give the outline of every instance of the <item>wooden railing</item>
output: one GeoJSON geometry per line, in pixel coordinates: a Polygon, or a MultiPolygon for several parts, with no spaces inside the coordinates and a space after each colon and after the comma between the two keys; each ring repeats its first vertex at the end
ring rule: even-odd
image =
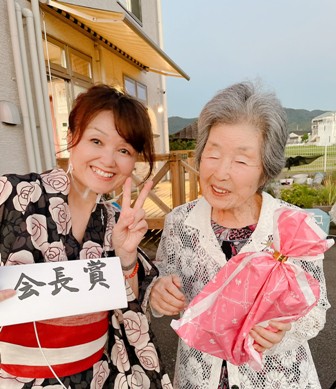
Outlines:
{"type": "MultiPolygon", "coordinates": [[[[150,229],[163,229],[165,215],[170,212],[172,208],[197,198],[199,194],[198,181],[198,172],[195,168],[194,159],[194,151],[188,150],[174,151],[168,154],[155,154],[155,161],[161,166],[152,178],[153,186],[148,197],[156,206],[158,210],[154,216],[148,215],[146,219],[150,229]],[[155,193],[155,189],[162,183],[169,182],[171,186],[169,193],[169,200],[166,195],[161,198],[155,193]]],[[[142,178],[133,173],[132,178],[136,186],[141,190],[143,184],[142,178]]],[[[67,169],[67,159],[58,159],[58,165],[65,170],[67,169]]],[[[145,202],[145,211],[147,211],[145,202]]],[[[143,161],[140,158],[139,162],[143,161]]]]}
{"type": "MultiPolygon", "coordinates": [[[[148,214],[147,221],[150,229],[163,229],[165,215],[171,211],[171,209],[175,207],[197,198],[199,194],[198,183],[198,172],[194,166],[194,151],[184,150],[182,151],[174,151],[169,154],[158,154],[154,157],[156,162],[160,162],[164,163],[151,179],[153,180],[153,187],[148,197],[155,203],[158,208],[162,211],[160,215],[154,217],[148,214]],[[167,199],[167,195],[161,198],[154,193],[156,187],[164,181],[169,182],[171,186],[171,190],[169,194],[172,197],[165,203],[163,198],[167,199]]],[[[137,177],[133,175],[133,179],[136,184],[140,184],[141,180],[137,177]]]]}

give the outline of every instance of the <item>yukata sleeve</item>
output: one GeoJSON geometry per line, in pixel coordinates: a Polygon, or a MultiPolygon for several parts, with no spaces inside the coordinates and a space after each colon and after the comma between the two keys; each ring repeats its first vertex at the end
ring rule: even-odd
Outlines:
{"type": "Polygon", "coordinates": [[[5,176],[0,176],[0,223],[1,225],[4,221],[4,215],[7,201],[11,195],[13,191],[13,187],[11,183],[7,177],[5,176]]]}
{"type": "Polygon", "coordinates": [[[158,270],[154,264],[150,260],[144,251],[139,248],[138,249],[139,275],[138,274],[139,291],[138,300],[140,304],[143,311],[146,312],[148,311],[148,301],[149,295],[151,288],[158,276],[158,270]]]}
{"type": "Polygon", "coordinates": [[[13,186],[8,177],[4,176],[0,176],[0,261],[5,261],[7,256],[8,255],[4,255],[5,242],[7,238],[6,228],[7,222],[7,216],[9,209],[8,210],[12,196],[13,190],[13,186]]]}

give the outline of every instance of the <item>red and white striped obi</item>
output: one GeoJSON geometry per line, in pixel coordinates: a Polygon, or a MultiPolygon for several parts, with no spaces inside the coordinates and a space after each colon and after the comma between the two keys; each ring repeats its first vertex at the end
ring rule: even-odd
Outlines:
{"type": "Polygon", "coordinates": [[[54,377],[47,363],[49,363],[60,378],[84,371],[101,359],[107,339],[108,323],[108,312],[100,312],[92,314],[74,316],[63,318],[36,322],[37,333],[44,354],[48,362],[46,361],[38,345],[33,323],[27,323],[8,326],[3,327],[0,333],[0,354],[1,360],[0,367],[5,371],[13,376],[31,378],[50,378],[54,377]]]}

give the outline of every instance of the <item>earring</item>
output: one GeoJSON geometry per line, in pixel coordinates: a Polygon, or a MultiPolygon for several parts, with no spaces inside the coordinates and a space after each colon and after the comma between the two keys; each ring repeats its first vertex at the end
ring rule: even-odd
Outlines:
{"type": "Polygon", "coordinates": [[[70,174],[71,175],[73,170],[73,166],[70,160],[68,163],[68,168],[66,172],[66,174],[70,174]]]}

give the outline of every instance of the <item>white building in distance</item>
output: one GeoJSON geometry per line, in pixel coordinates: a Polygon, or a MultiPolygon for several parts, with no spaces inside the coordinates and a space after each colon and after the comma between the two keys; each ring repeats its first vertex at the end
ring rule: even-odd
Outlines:
{"type": "Polygon", "coordinates": [[[336,143],[336,112],[327,112],[312,119],[312,132],[309,141],[313,143],[318,146],[328,146],[336,143]]]}

